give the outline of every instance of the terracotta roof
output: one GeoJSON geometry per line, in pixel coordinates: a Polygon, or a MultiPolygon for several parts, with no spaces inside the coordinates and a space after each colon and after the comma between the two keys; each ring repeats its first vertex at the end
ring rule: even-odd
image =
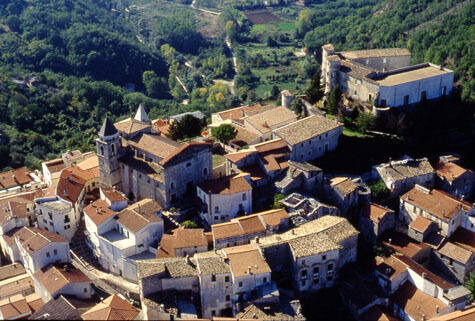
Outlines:
{"type": "Polygon", "coordinates": [[[424,232],[430,227],[433,222],[432,221],[420,216],[419,215],[413,222],[409,224],[409,227],[414,229],[422,233],[426,233],[424,232]]]}
{"type": "Polygon", "coordinates": [[[454,311],[440,316],[436,316],[430,319],[429,321],[471,321],[475,320],[475,307],[473,307],[462,311],[454,311]]]}
{"type": "Polygon", "coordinates": [[[94,223],[97,226],[104,222],[108,219],[116,215],[118,213],[113,211],[109,208],[110,205],[104,200],[100,199],[95,201],[83,209],[85,215],[86,214],[94,223]]]}
{"type": "Polygon", "coordinates": [[[33,181],[33,180],[28,174],[27,167],[17,169],[8,171],[0,173],[0,188],[8,188],[15,187],[15,186],[27,184],[33,181]]]}
{"type": "Polygon", "coordinates": [[[262,212],[256,214],[254,215],[258,215],[262,218],[266,225],[272,226],[276,226],[280,225],[282,220],[285,219],[289,219],[290,217],[285,209],[278,209],[274,210],[270,210],[262,212]]]}
{"type": "Polygon", "coordinates": [[[241,172],[245,174],[249,174],[250,176],[251,181],[258,181],[266,178],[268,176],[267,175],[258,164],[254,164],[254,165],[245,166],[241,168],[240,167],[241,172]]]}
{"type": "Polygon", "coordinates": [[[267,171],[276,171],[283,170],[289,167],[288,158],[289,160],[291,151],[285,142],[281,139],[276,139],[269,141],[252,146],[258,151],[258,155],[267,171]]]}
{"type": "Polygon", "coordinates": [[[391,255],[391,256],[385,259],[381,259],[376,263],[376,267],[377,271],[389,278],[391,280],[393,280],[403,273],[407,271],[407,267],[408,267],[404,262],[398,259],[401,256],[395,255],[391,255]]]}
{"type": "Polygon", "coordinates": [[[252,188],[244,177],[237,175],[231,175],[212,180],[206,181],[198,185],[201,190],[208,194],[219,194],[223,195],[240,193],[252,190],[252,188]]]}
{"type": "Polygon", "coordinates": [[[7,279],[24,274],[26,271],[22,264],[20,263],[14,263],[12,264],[11,264],[0,267],[0,281],[7,279]]]}
{"type": "MultiPolygon", "coordinates": [[[[97,155],[93,155],[78,163],[77,162],[77,167],[85,171],[90,170],[94,170],[99,167],[99,159],[97,155]]],[[[97,177],[99,176],[94,175],[97,177]]]]}
{"type": "Polygon", "coordinates": [[[450,242],[446,242],[438,251],[439,253],[448,257],[463,264],[465,264],[469,261],[473,254],[473,252],[450,242]]]}
{"type": "Polygon", "coordinates": [[[343,124],[335,120],[331,119],[318,115],[312,115],[285,126],[274,131],[276,134],[290,145],[295,145],[321,135],[332,130],[343,126],[343,124]]]}
{"type": "Polygon", "coordinates": [[[380,321],[399,321],[399,319],[391,316],[391,311],[390,311],[385,307],[374,305],[360,316],[361,320],[380,321]]]}
{"type": "Polygon", "coordinates": [[[242,150],[244,151],[239,151],[237,152],[224,155],[224,157],[231,161],[231,162],[235,163],[245,158],[254,153],[258,153],[254,150],[242,150]]]}
{"type": "Polygon", "coordinates": [[[37,189],[35,193],[35,199],[46,198],[52,198],[56,196],[56,187],[49,187],[47,188],[41,189],[37,189]]]}
{"type": "Polygon", "coordinates": [[[440,287],[443,291],[454,288],[455,286],[437,275],[433,273],[423,266],[419,264],[413,260],[405,256],[393,256],[405,264],[409,268],[420,276],[424,276],[425,279],[440,287]]]}
{"type": "Polygon", "coordinates": [[[434,168],[437,174],[452,182],[468,171],[471,172],[470,170],[465,169],[454,163],[450,162],[444,162],[440,161],[442,162],[437,163],[434,168]]]}
{"type": "Polygon", "coordinates": [[[212,225],[212,230],[214,237],[215,240],[217,240],[229,238],[239,236],[244,234],[244,232],[241,226],[238,221],[233,221],[229,222],[217,224],[212,225]]]}
{"type": "Polygon", "coordinates": [[[43,306],[44,304],[40,296],[36,293],[34,293],[27,295],[25,298],[28,305],[32,311],[33,312],[35,312],[43,306]]]}
{"type": "Polygon", "coordinates": [[[384,233],[383,238],[383,244],[392,249],[400,253],[405,255],[410,258],[416,257],[420,252],[425,250],[426,248],[430,248],[430,246],[426,244],[415,241],[406,235],[399,233],[393,231],[384,233]]]}
{"type": "Polygon", "coordinates": [[[149,199],[145,199],[131,205],[117,214],[116,220],[125,227],[131,232],[134,233],[140,230],[146,226],[151,223],[163,221],[161,218],[155,215],[156,212],[160,212],[163,208],[154,200],[149,199]]]}
{"type": "Polygon", "coordinates": [[[26,192],[26,193],[10,195],[8,196],[0,197],[0,202],[7,201],[24,202],[29,203],[33,203],[34,201],[36,192],[26,192]]]}
{"type": "Polygon", "coordinates": [[[26,212],[27,210],[27,204],[23,202],[15,202],[9,201],[7,202],[1,202],[0,205],[0,225],[3,225],[10,221],[10,220],[18,218],[26,218],[27,216],[26,212]]]}
{"type": "Polygon", "coordinates": [[[25,274],[20,276],[12,278],[9,280],[5,280],[1,282],[0,289],[0,297],[9,297],[16,294],[21,293],[26,293],[34,291],[34,283],[32,278],[27,274],[25,274]]]}
{"type": "Polygon", "coordinates": [[[296,115],[292,111],[285,107],[281,106],[276,108],[268,110],[264,112],[256,114],[246,118],[245,120],[257,129],[259,132],[264,133],[270,132],[272,127],[282,124],[282,123],[297,119],[296,115]]]}
{"type": "Polygon", "coordinates": [[[392,210],[375,203],[370,203],[370,204],[364,207],[364,210],[363,215],[368,218],[372,220],[373,222],[378,223],[389,213],[395,213],[392,210]]]}
{"type": "Polygon", "coordinates": [[[80,316],[85,320],[133,320],[136,318],[140,311],[127,301],[124,297],[119,294],[114,294],[107,298],[80,316]]]}
{"type": "Polygon", "coordinates": [[[55,233],[50,232],[42,229],[31,227],[23,227],[20,229],[24,231],[18,233],[20,245],[30,254],[33,254],[44,247],[52,243],[60,242],[69,244],[69,240],[55,233]]]}
{"type": "Polygon", "coordinates": [[[3,320],[16,319],[23,315],[23,316],[31,314],[31,310],[26,301],[24,295],[18,294],[0,301],[0,309],[3,320]]]}
{"type": "Polygon", "coordinates": [[[266,228],[261,220],[258,215],[252,215],[248,216],[244,216],[239,218],[238,220],[245,234],[251,235],[254,234],[261,232],[265,232],[266,228]]]}
{"type": "Polygon", "coordinates": [[[242,128],[233,124],[230,125],[235,128],[237,132],[237,135],[229,142],[239,146],[242,147],[249,145],[250,145],[261,137],[262,136],[258,134],[249,130],[242,128]]]}
{"type": "Polygon", "coordinates": [[[174,152],[182,146],[175,141],[163,136],[148,134],[141,134],[133,139],[128,141],[129,144],[146,152],[163,159],[174,152]]]}
{"type": "Polygon", "coordinates": [[[208,142],[202,143],[193,142],[191,143],[186,143],[181,145],[181,147],[180,147],[170,154],[160,162],[161,165],[166,166],[178,156],[181,154],[190,150],[192,151],[198,149],[205,148],[211,151],[214,144],[210,143],[206,143],[208,142]]]}
{"type": "Polygon", "coordinates": [[[347,59],[354,59],[377,58],[386,57],[407,56],[411,56],[411,52],[405,48],[390,48],[386,49],[373,49],[367,50],[347,51],[339,52],[343,57],[347,59]]]}
{"type": "Polygon", "coordinates": [[[229,265],[234,277],[238,277],[245,276],[249,275],[249,269],[252,274],[257,274],[270,273],[271,271],[270,267],[264,259],[259,250],[251,245],[243,245],[241,246],[231,247],[223,249],[222,251],[229,260],[229,265]]]}
{"type": "Polygon", "coordinates": [[[156,258],[175,257],[175,249],[186,248],[192,248],[197,247],[208,246],[208,242],[204,234],[204,229],[185,229],[181,227],[172,231],[173,235],[164,234],[160,242],[160,248],[157,252],[156,258]]]}
{"type": "Polygon", "coordinates": [[[165,136],[168,136],[169,134],[170,124],[161,119],[158,119],[153,121],[153,127],[160,132],[165,136]]]}
{"type": "Polygon", "coordinates": [[[462,201],[447,193],[435,189],[427,193],[416,187],[401,196],[401,199],[408,203],[412,204],[445,221],[449,221],[457,213],[462,209],[466,211],[472,207],[466,204],[468,203],[462,201]]]}
{"type": "Polygon", "coordinates": [[[71,267],[63,268],[65,267],[60,268],[52,265],[47,265],[33,274],[33,276],[37,282],[39,282],[47,292],[53,296],[66,286],[71,283],[93,283],[84,273],[77,269],[71,267]]]}
{"type": "Polygon", "coordinates": [[[464,228],[460,227],[452,234],[451,238],[450,236],[450,241],[455,244],[475,253],[475,232],[473,232],[464,228]]]}
{"type": "Polygon", "coordinates": [[[132,118],[129,118],[116,123],[114,123],[114,127],[120,132],[125,134],[128,135],[140,132],[146,130],[146,129],[151,127],[151,123],[147,123],[141,122],[132,118]]]}
{"type": "Polygon", "coordinates": [[[65,165],[62,158],[59,158],[44,162],[45,165],[48,169],[50,173],[53,173],[58,172],[65,168],[65,165]]]}
{"type": "Polygon", "coordinates": [[[406,282],[396,291],[390,296],[390,301],[394,303],[413,319],[416,320],[420,320],[424,317],[429,319],[436,315],[436,307],[438,306],[440,312],[448,307],[443,302],[426,294],[418,289],[408,281],[404,281],[406,282]]]}
{"type": "Polygon", "coordinates": [[[268,105],[262,106],[262,105],[258,103],[256,104],[247,106],[243,106],[231,109],[226,110],[218,113],[222,120],[233,119],[240,119],[250,115],[257,114],[268,110],[273,108],[277,108],[273,105],[268,105]]]}
{"type": "Polygon", "coordinates": [[[116,190],[112,187],[101,187],[101,189],[107,199],[112,202],[118,202],[126,200],[128,200],[122,193],[116,190]]]}
{"type": "Polygon", "coordinates": [[[61,173],[60,178],[58,184],[56,188],[56,195],[64,200],[71,202],[73,205],[77,202],[87,180],[92,179],[93,175],[90,173],[86,173],[75,166],[64,169],[61,173]]]}

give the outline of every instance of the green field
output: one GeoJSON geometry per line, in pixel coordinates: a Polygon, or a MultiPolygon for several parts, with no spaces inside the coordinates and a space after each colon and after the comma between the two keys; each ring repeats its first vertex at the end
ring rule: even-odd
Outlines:
{"type": "Polygon", "coordinates": [[[261,84],[254,89],[258,97],[264,98],[268,97],[271,91],[271,88],[275,85],[277,85],[281,91],[284,90],[289,90],[293,92],[295,92],[298,86],[300,88],[306,87],[306,84],[301,84],[293,82],[285,82],[283,83],[275,83],[261,84]]]}
{"type": "MultiPolygon", "coordinates": [[[[274,25],[281,31],[284,32],[294,32],[296,29],[295,22],[279,22],[275,23],[271,23],[274,25]]],[[[251,31],[256,32],[262,32],[266,30],[266,28],[267,24],[257,24],[252,26],[251,31]]]]}

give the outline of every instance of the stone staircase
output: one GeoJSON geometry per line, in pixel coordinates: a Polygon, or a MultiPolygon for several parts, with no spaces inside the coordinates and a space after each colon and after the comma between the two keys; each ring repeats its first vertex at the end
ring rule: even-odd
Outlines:
{"type": "Polygon", "coordinates": [[[87,270],[91,270],[95,268],[98,264],[96,259],[93,254],[92,250],[91,250],[86,242],[86,237],[85,233],[86,229],[85,224],[85,220],[81,218],[79,226],[77,230],[70,243],[70,249],[73,254],[73,258],[79,261],[87,270]]]}

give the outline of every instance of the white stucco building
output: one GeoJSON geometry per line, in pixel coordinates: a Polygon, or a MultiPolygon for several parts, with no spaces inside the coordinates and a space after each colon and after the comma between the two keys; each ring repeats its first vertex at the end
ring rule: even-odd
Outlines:
{"type": "Polygon", "coordinates": [[[202,201],[201,211],[201,215],[210,225],[223,222],[228,222],[239,214],[252,213],[252,188],[248,181],[250,175],[238,175],[240,174],[223,177],[215,180],[207,181],[197,186],[197,197],[202,201]]]}

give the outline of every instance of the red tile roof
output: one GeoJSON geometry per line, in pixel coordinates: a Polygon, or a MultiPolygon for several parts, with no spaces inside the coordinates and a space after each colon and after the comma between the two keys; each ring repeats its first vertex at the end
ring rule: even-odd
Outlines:
{"type": "Polygon", "coordinates": [[[432,221],[420,216],[419,216],[408,226],[422,233],[425,233],[427,230],[433,223],[432,221]]]}
{"type": "Polygon", "coordinates": [[[422,251],[430,247],[429,245],[415,241],[406,235],[400,233],[394,232],[386,232],[383,236],[384,241],[383,242],[384,245],[410,258],[414,258],[422,251]]]}
{"type": "Polygon", "coordinates": [[[393,212],[392,210],[384,207],[378,204],[372,203],[368,204],[370,205],[365,206],[363,214],[366,217],[372,220],[373,222],[378,223],[389,213],[393,212]]]}
{"type": "Polygon", "coordinates": [[[451,238],[450,236],[450,241],[457,245],[475,253],[475,232],[473,232],[464,228],[460,227],[452,234],[451,238]]]}
{"type": "Polygon", "coordinates": [[[85,320],[133,320],[136,318],[140,311],[137,309],[124,298],[118,294],[114,294],[107,298],[80,316],[85,320]]]}
{"type": "Polygon", "coordinates": [[[84,273],[77,269],[70,267],[65,268],[61,268],[54,266],[48,265],[39,270],[33,274],[34,278],[52,295],[57,293],[66,286],[71,283],[93,283],[84,273]]]}
{"type": "Polygon", "coordinates": [[[465,169],[454,163],[450,162],[440,162],[435,165],[435,170],[438,175],[443,177],[449,181],[454,181],[469,170],[465,169]]]}
{"type": "Polygon", "coordinates": [[[24,168],[21,168],[0,173],[0,188],[9,188],[21,185],[24,185],[29,183],[33,181],[33,180],[28,174],[27,167],[22,167],[24,168]]]}
{"type": "Polygon", "coordinates": [[[231,175],[212,180],[206,181],[198,185],[201,190],[208,194],[219,194],[223,195],[228,194],[233,194],[240,193],[252,190],[252,188],[244,177],[239,175],[231,175]]]}
{"type": "Polygon", "coordinates": [[[473,307],[462,311],[456,311],[439,316],[436,316],[429,320],[430,321],[471,321],[475,320],[475,307],[473,307]]]}
{"type": "Polygon", "coordinates": [[[21,245],[29,254],[33,254],[44,247],[52,243],[60,242],[69,244],[69,240],[55,233],[50,232],[42,229],[30,227],[22,227],[17,235],[19,236],[19,241],[21,245]]]}
{"type": "Polygon", "coordinates": [[[186,248],[192,248],[197,247],[208,246],[208,242],[203,229],[189,229],[179,228],[172,231],[173,235],[164,234],[160,243],[160,248],[157,252],[156,258],[175,257],[175,249],[186,248]]]}
{"type": "Polygon", "coordinates": [[[53,173],[58,172],[64,169],[65,167],[65,165],[62,158],[58,158],[48,161],[44,162],[45,165],[48,169],[50,173],[53,173]]]}
{"type": "Polygon", "coordinates": [[[116,220],[130,231],[133,233],[139,231],[150,223],[159,222],[164,221],[159,217],[154,214],[160,212],[163,208],[154,200],[148,199],[144,199],[140,201],[131,205],[118,213],[116,217],[116,220]]]}
{"type": "Polygon", "coordinates": [[[8,222],[13,219],[18,218],[25,218],[26,220],[27,214],[26,215],[27,208],[27,204],[23,202],[15,202],[9,201],[7,202],[0,202],[0,225],[6,224],[8,222]]]}
{"type": "Polygon", "coordinates": [[[229,264],[234,277],[246,276],[250,274],[249,271],[250,270],[252,274],[257,274],[270,273],[271,269],[259,251],[251,245],[241,245],[243,246],[230,247],[222,250],[225,255],[229,260],[229,264]]]}
{"type": "Polygon", "coordinates": [[[104,222],[108,219],[116,215],[118,213],[113,211],[109,208],[109,204],[104,200],[100,199],[95,201],[83,209],[85,215],[86,214],[97,226],[104,222]]]}
{"type": "Polygon", "coordinates": [[[56,188],[56,195],[64,200],[71,202],[73,205],[77,202],[82,191],[87,181],[82,175],[78,175],[79,171],[77,167],[73,166],[65,169],[61,172],[60,177],[58,184],[56,188]]]}

